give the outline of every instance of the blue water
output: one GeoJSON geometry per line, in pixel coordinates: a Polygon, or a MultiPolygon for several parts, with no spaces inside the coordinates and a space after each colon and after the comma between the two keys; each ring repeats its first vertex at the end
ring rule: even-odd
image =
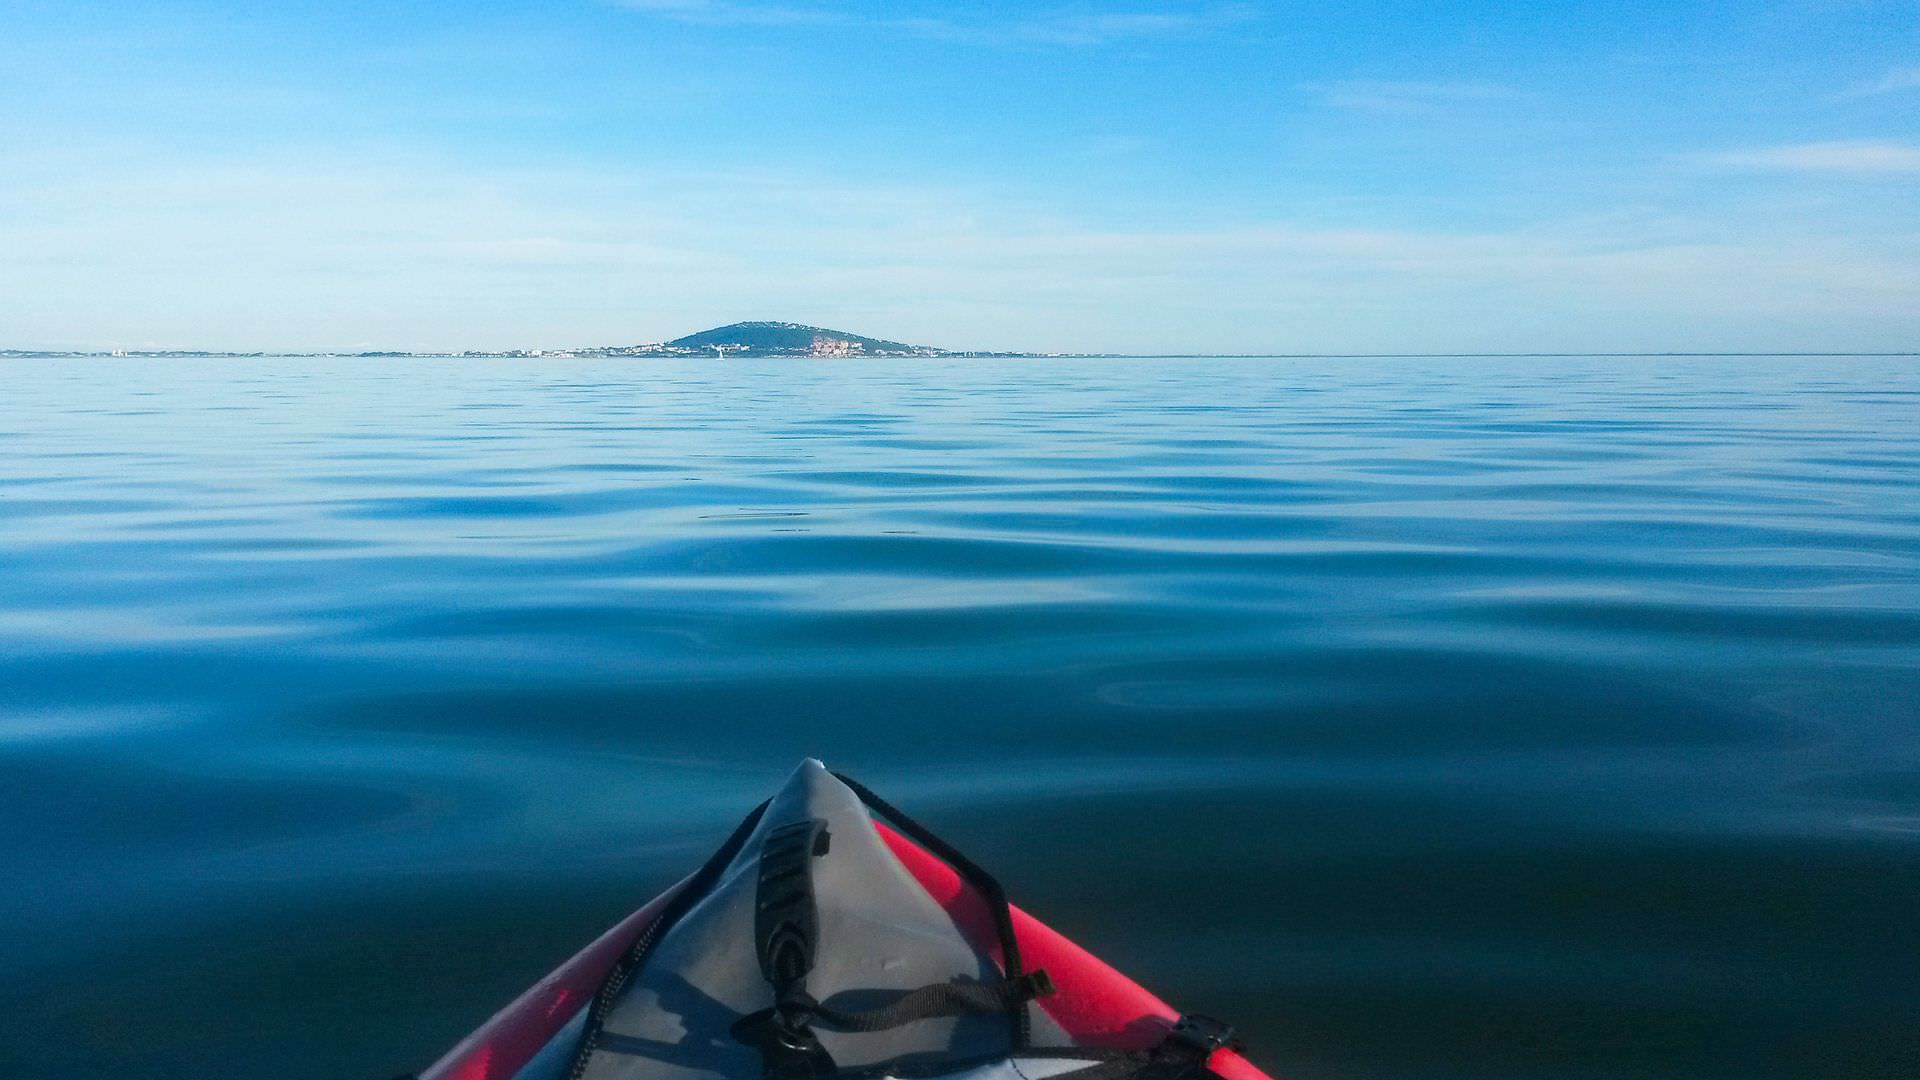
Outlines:
{"type": "Polygon", "coordinates": [[[1693,358],[631,362],[261,358],[229,361],[15,360],[0,365],[0,1076],[381,1078],[421,1065],[590,936],[700,860],[802,754],[851,771],[1000,873],[1017,899],[1182,1006],[1239,1022],[1259,1061],[1287,1077],[1917,1076],[1920,1066],[1920,362],[1912,358],[1693,358]]]}

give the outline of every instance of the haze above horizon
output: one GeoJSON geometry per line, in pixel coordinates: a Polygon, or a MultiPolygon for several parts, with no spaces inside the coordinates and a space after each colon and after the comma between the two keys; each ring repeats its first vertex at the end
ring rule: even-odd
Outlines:
{"type": "Polygon", "coordinates": [[[43,349],[448,350],[641,341],[662,328],[719,325],[747,312],[784,313],[901,341],[1041,352],[1889,352],[1920,344],[1920,19],[1911,3],[1753,3],[1672,12],[1598,3],[1373,5],[1365,12],[1245,3],[1086,3],[1058,7],[702,0],[248,5],[226,0],[75,5],[23,0],[0,15],[0,345],[43,349]]]}

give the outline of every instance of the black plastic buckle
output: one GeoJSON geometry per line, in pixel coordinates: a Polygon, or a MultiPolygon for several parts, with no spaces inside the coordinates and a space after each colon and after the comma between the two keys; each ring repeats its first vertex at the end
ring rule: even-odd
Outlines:
{"type": "Polygon", "coordinates": [[[1012,992],[1014,997],[1021,1002],[1035,1000],[1051,996],[1056,992],[1056,988],[1047,972],[1043,969],[1037,969],[1012,980],[1012,992]]]}
{"type": "Polygon", "coordinates": [[[837,1074],[837,1064],[803,1019],[796,1021],[776,1008],[763,1010],[742,1017],[732,1025],[731,1034],[736,1040],[759,1049],[763,1062],[763,1080],[825,1080],[837,1074]]]}
{"type": "Polygon", "coordinates": [[[1232,1026],[1216,1019],[1199,1014],[1187,1014],[1181,1016],[1166,1037],[1167,1042],[1196,1054],[1203,1061],[1215,1051],[1224,1048],[1238,1051],[1243,1046],[1232,1026]]]}

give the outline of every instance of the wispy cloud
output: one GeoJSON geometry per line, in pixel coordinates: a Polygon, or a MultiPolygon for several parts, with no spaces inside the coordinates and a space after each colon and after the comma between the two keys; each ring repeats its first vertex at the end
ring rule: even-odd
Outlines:
{"type": "Polygon", "coordinates": [[[1088,47],[1147,40],[1191,37],[1258,17],[1258,8],[1244,3],[1215,4],[1192,10],[1167,8],[1101,11],[1059,10],[1006,19],[867,14],[819,6],[806,7],[738,0],[614,0],[621,8],[690,24],[748,26],[836,25],[963,43],[1022,46],[1088,47]]]}
{"type": "Polygon", "coordinates": [[[1920,173],[1920,146],[1885,140],[1858,140],[1788,144],[1706,154],[1701,159],[1710,164],[1729,167],[1780,171],[1868,175],[1920,173]]]}
{"type": "Polygon", "coordinates": [[[1836,96],[1836,100],[1855,100],[1920,89],[1920,67],[1910,67],[1889,72],[1880,79],[1853,87],[1836,96]]]}
{"type": "Polygon", "coordinates": [[[1339,108],[1371,112],[1401,114],[1435,113],[1513,99],[1519,96],[1515,89],[1497,84],[1475,82],[1398,81],[1386,80],[1347,80],[1338,82],[1306,84],[1305,89],[1319,93],[1327,104],[1339,108]]]}

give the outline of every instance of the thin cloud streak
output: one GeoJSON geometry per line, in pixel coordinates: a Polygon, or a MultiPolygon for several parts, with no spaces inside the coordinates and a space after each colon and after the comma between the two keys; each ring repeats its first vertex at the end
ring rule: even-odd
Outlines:
{"type": "Polygon", "coordinates": [[[1867,175],[1920,173],[1920,146],[1884,140],[1858,140],[1790,144],[1704,154],[1700,159],[1711,165],[1758,170],[1867,175]]]}
{"type": "Polygon", "coordinates": [[[1912,90],[1920,90],[1920,66],[1892,71],[1878,80],[1854,87],[1836,96],[1835,100],[1844,101],[1876,97],[1912,90]]]}

